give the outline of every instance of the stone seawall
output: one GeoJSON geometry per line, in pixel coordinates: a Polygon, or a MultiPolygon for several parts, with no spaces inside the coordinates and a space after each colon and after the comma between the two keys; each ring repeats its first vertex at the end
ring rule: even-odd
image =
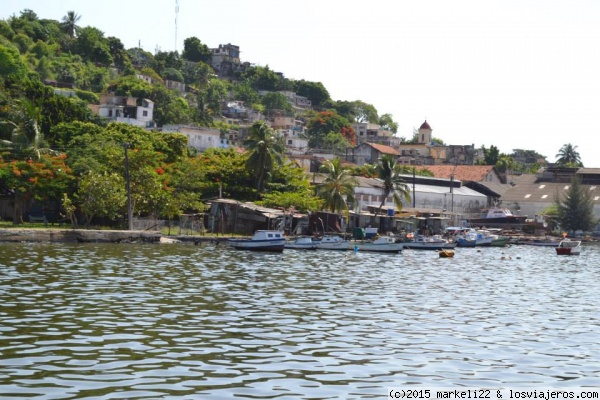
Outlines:
{"type": "Polygon", "coordinates": [[[69,229],[28,229],[12,228],[10,229],[0,229],[0,242],[81,242],[104,243],[160,243],[162,235],[158,232],[138,231],[97,230],[69,229]]]}

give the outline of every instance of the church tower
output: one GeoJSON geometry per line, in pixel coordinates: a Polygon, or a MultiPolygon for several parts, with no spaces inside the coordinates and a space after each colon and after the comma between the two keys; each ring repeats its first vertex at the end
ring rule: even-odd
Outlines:
{"type": "Polygon", "coordinates": [[[425,119],[425,121],[420,127],[418,131],[418,143],[421,144],[430,144],[432,140],[432,129],[425,119]]]}

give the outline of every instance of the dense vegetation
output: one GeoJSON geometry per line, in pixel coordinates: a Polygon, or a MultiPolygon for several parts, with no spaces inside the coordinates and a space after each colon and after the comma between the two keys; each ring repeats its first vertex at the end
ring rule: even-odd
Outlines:
{"type": "MultiPolygon", "coordinates": [[[[235,74],[234,83],[217,78],[210,64],[211,50],[196,37],[185,38],[183,53],[168,51],[152,54],[139,48],[126,49],[120,39],[106,36],[98,27],[79,27],[81,16],[70,10],[61,21],[40,18],[34,11],[26,9],[0,23],[0,188],[14,196],[15,211],[13,222],[22,223],[24,213],[32,203],[52,204],[75,225],[79,219],[89,226],[94,220],[123,225],[126,206],[125,180],[129,178],[134,215],[174,219],[182,213],[202,211],[206,200],[219,196],[257,202],[274,207],[293,207],[302,211],[341,207],[337,195],[326,190],[314,191],[303,171],[293,166],[284,156],[281,141],[266,124],[254,124],[245,143],[246,152],[241,153],[231,149],[211,149],[200,155],[188,148],[185,136],[146,130],[132,126],[106,122],[91,111],[87,104],[98,104],[100,95],[107,92],[151,100],[155,103],[154,120],[158,127],[168,124],[191,124],[214,127],[224,133],[237,128],[220,120],[222,104],[229,100],[242,100],[251,108],[267,115],[277,111],[292,116],[293,110],[281,91],[292,91],[309,99],[314,109],[296,117],[304,119],[311,147],[343,151],[357,142],[352,122],[373,122],[396,133],[398,125],[390,114],[379,115],[375,107],[360,101],[333,101],[322,83],[288,79],[266,67],[250,66],[235,74]],[[166,88],[165,80],[184,83],[190,89],[184,93],[166,88]],[[64,87],[62,95],[46,83],[64,87]],[[151,83],[138,78],[138,74],[151,78],[151,83]]],[[[387,163],[384,170],[387,190],[400,187],[396,177],[403,167],[387,163]]],[[[378,176],[379,167],[366,165],[348,172],[365,176],[378,176]]],[[[497,153],[488,152],[485,159],[494,165],[504,161],[506,168],[516,168],[497,153]]],[[[576,154],[571,146],[565,157],[571,162],[576,154]]]]}

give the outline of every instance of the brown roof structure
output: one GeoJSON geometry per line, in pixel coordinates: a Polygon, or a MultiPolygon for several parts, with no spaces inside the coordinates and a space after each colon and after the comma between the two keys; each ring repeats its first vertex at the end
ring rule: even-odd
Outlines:
{"type": "Polygon", "coordinates": [[[428,124],[426,120],[425,120],[423,124],[421,125],[419,129],[427,129],[431,130],[431,128],[429,124],[428,124]]]}
{"type": "Polygon", "coordinates": [[[492,165],[426,165],[427,166],[416,167],[421,170],[426,169],[432,172],[436,178],[440,178],[451,179],[453,175],[455,180],[459,180],[465,182],[482,182],[485,178],[495,167],[492,165]]]}
{"type": "Polygon", "coordinates": [[[395,156],[399,156],[401,155],[399,151],[390,146],[374,143],[367,142],[366,144],[372,147],[381,153],[395,156]]]}

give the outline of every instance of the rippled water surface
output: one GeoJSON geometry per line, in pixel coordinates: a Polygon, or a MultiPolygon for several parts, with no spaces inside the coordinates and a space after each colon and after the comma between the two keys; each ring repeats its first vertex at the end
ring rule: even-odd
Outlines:
{"type": "Polygon", "coordinates": [[[587,245],[580,256],[555,256],[554,249],[525,246],[479,249],[456,249],[454,259],[439,258],[436,252],[408,250],[396,255],[285,250],[283,254],[263,254],[232,250],[225,246],[207,245],[5,244],[0,245],[0,398],[68,399],[73,398],[120,399],[140,398],[207,399],[315,399],[386,398],[386,387],[426,386],[507,387],[565,387],[600,386],[600,246],[587,245]]]}

